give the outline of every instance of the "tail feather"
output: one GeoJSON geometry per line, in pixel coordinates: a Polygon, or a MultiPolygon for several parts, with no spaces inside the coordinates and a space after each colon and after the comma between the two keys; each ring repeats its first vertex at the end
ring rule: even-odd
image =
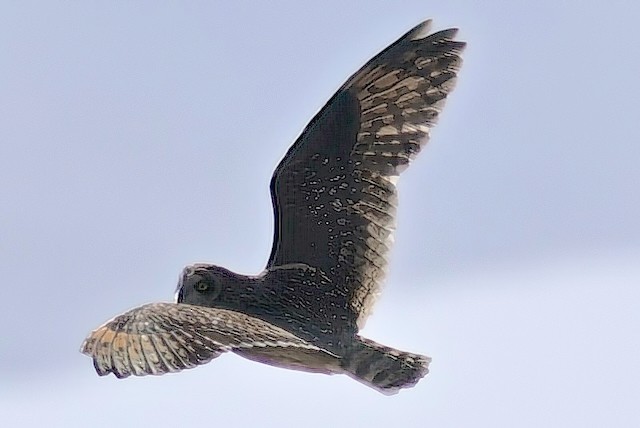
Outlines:
{"type": "Polygon", "coordinates": [[[342,361],[342,367],[350,377],[386,395],[396,394],[400,389],[412,387],[429,372],[428,368],[431,358],[426,356],[402,351],[382,345],[366,338],[359,337],[342,361]]]}

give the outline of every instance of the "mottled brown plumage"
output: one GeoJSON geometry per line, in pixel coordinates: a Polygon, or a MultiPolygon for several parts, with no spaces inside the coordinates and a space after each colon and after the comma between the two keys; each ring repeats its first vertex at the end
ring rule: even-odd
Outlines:
{"type": "Polygon", "coordinates": [[[277,366],[320,373],[344,373],[388,395],[413,385],[428,372],[429,358],[380,345],[358,335],[378,295],[387,269],[387,255],[392,242],[397,204],[396,179],[425,144],[447,96],[453,88],[464,43],[453,40],[457,30],[451,29],[428,35],[429,20],[411,30],[356,72],[315,116],[276,168],[271,183],[275,222],[273,245],[266,270],[257,276],[243,276],[213,265],[188,265],[181,276],[176,304],[160,303],[138,307],[106,323],[88,337],[81,351],[92,357],[98,374],[114,373],[117,377],[171,372],[203,364],[225,352],[233,352],[247,358],[277,366]]]}

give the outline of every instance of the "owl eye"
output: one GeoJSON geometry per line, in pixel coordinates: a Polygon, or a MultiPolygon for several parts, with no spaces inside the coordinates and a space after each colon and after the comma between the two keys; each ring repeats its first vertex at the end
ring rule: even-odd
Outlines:
{"type": "Polygon", "coordinates": [[[202,293],[206,292],[209,288],[209,283],[202,281],[198,282],[194,285],[195,290],[201,293],[202,293]]]}

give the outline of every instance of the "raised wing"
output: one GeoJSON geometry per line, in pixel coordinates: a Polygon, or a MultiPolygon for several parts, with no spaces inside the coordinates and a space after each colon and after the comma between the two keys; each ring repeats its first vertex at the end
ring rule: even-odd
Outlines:
{"type": "Polygon", "coordinates": [[[338,366],[338,357],[301,339],[286,331],[256,318],[234,311],[182,304],[164,303],[152,303],[131,310],[109,321],[91,333],[85,340],[80,351],[93,358],[95,369],[100,376],[112,373],[120,379],[132,375],[140,376],[152,374],[157,375],[195,367],[206,363],[225,352],[234,352],[246,358],[281,367],[314,372],[333,373],[338,366]]]}
{"type": "Polygon", "coordinates": [[[312,120],[278,166],[272,178],[271,189],[275,218],[274,242],[267,268],[302,262],[321,269],[332,280],[341,314],[347,312],[348,321],[361,327],[380,289],[387,264],[386,257],[391,244],[397,202],[395,180],[425,144],[447,96],[454,87],[455,78],[462,62],[460,56],[465,43],[452,40],[458,30],[450,29],[428,35],[428,21],[417,26],[371,60],[351,77],[312,120]]]}

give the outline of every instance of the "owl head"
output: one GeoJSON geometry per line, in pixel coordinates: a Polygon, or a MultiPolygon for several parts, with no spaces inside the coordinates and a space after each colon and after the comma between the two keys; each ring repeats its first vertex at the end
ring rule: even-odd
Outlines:
{"type": "Polygon", "coordinates": [[[181,303],[202,306],[235,309],[244,305],[242,301],[252,295],[255,289],[253,282],[254,277],[242,276],[218,266],[207,264],[193,264],[184,268],[179,279],[175,295],[177,303],[181,303]]]}
{"type": "Polygon", "coordinates": [[[177,303],[182,303],[201,306],[212,306],[223,290],[224,276],[221,274],[224,269],[214,265],[202,264],[196,264],[187,266],[183,269],[180,275],[175,295],[177,303]]]}

